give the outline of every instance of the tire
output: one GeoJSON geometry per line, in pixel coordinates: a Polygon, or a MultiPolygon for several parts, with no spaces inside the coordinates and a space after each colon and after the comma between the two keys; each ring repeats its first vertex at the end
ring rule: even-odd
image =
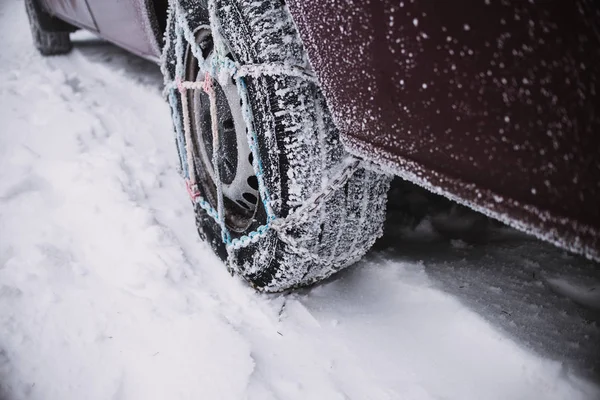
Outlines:
{"type": "Polygon", "coordinates": [[[69,24],[57,18],[52,16],[45,11],[37,0],[25,0],[25,4],[34,43],[35,46],[41,54],[47,56],[65,54],[69,52],[72,48],[72,44],[70,38],[70,33],[76,29],[69,24]]]}
{"type": "MultiPolygon", "coordinates": [[[[302,223],[283,230],[270,230],[260,240],[245,247],[228,252],[222,239],[220,226],[199,205],[195,206],[196,222],[199,234],[209,242],[216,254],[229,263],[230,267],[258,290],[274,292],[313,284],[354,263],[364,255],[382,233],[390,177],[374,171],[360,168],[319,207],[304,218],[302,223]]],[[[315,194],[324,191],[324,183],[334,179],[347,164],[350,157],[344,150],[318,85],[311,80],[286,75],[245,76],[249,107],[253,117],[252,127],[256,133],[258,153],[262,161],[263,182],[270,196],[273,210],[277,216],[285,217],[315,194]]],[[[277,0],[216,0],[216,14],[223,37],[235,61],[241,64],[285,64],[311,71],[295,27],[284,3],[277,0]]],[[[170,17],[163,67],[167,82],[175,80],[176,51],[176,18],[170,17]]],[[[178,3],[186,13],[185,21],[191,32],[209,24],[208,11],[196,2],[183,0],[178,3]]],[[[234,239],[256,229],[268,221],[265,206],[259,201],[249,226],[242,231],[231,232],[234,239]]],[[[172,108],[176,128],[183,117],[180,96],[172,108]]],[[[210,197],[209,188],[200,184],[201,195],[210,197]]],[[[203,171],[196,171],[196,176],[202,175],[203,171]]]]}

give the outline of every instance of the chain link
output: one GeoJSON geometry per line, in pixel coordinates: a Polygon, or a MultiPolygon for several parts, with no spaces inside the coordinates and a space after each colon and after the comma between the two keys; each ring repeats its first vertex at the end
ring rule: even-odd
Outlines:
{"type": "Polygon", "coordinates": [[[272,228],[279,232],[298,225],[306,221],[308,217],[330,199],[337,191],[343,187],[359,168],[361,161],[352,157],[352,159],[342,170],[336,177],[326,184],[326,189],[317,194],[310,197],[304,204],[293,211],[286,217],[275,220],[272,224],[272,228]]]}

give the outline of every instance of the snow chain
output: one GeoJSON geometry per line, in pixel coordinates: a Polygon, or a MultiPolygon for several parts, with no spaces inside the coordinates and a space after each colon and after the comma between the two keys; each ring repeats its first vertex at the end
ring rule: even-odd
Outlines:
{"type": "MultiPolygon", "coordinates": [[[[280,239],[290,245],[293,251],[306,257],[315,258],[310,252],[297,244],[285,231],[304,222],[338,190],[344,186],[361,165],[361,161],[353,157],[349,157],[335,177],[329,181],[324,190],[311,196],[306,202],[292,211],[285,217],[279,217],[274,214],[271,199],[263,179],[263,168],[257,145],[258,138],[253,126],[253,117],[249,100],[245,77],[257,77],[267,75],[282,75],[304,79],[316,83],[316,77],[301,68],[282,64],[252,64],[242,65],[233,61],[219,53],[220,47],[216,45],[220,39],[215,0],[209,0],[209,18],[215,44],[215,53],[210,64],[202,56],[201,50],[187,24],[184,11],[178,1],[172,1],[169,15],[170,23],[175,23],[175,51],[176,61],[174,81],[165,81],[164,93],[171,105],[182,174],[186,181],[186,186],[192,201],[203,209],[220,226],[223,240],[227,249],[230,267],[234,250],[242,248],[256,242],[267,234],[270,229],[276,231],[280,239]],[[225,223],[222,188],[218,174],[217,159],[217,151],[213,152],[213,169],[216,174],[217,200],[218,204],[216,209],[201,195],[196,182],[188,99],[187,90],[202,90],[209,96],[210,102],[211,127],[213,139],[213,148],[217,150],[219,140],[217,124],[217,114],[216,97],[213,87],[213,80],[224,72],[236,80],[238,91],[242,100],[243,117],[249,130],[247,138],[253,158],[253,168],[259,184],[259,193],[267,215],[267,222],[253,231],[233,240],[225,223]],[[198,60],[200,69],[204,74],[204,82],[184,81],[184,42],[190,45],[193,56],[198,60]],[[183,120],[179,117],[176,92],[180,95],[183,120]]],[[[166,80],[169,75],[166,70],[166,56],[161,66],[166,80]]],[[[168,50],[168,44],[164,50],[164,56],[168,50]]]]}

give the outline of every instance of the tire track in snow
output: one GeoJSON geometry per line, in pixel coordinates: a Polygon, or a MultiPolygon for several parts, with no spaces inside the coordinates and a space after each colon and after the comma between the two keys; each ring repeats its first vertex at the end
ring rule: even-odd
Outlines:
{"type": "Polygon", "coordinates": [[[357,399],[514,398],[590,398],[595,392],[569,375],[558,365],[522,350],[456,301],[432,287],[422,265],[372,257],[320,287],[290,295],[270,296],[256,294],[236,278],[230,277],[215,256],[196,236],[191,207],[175,169],[176,157],[166,105],[160,97],[158,87],[148,78],[133,82],[128,75],[147,70],[116,49],[102,45],[108,61],[98,61],[93,45],[84,45],[68,57],[43,60],[31,50],[19,1],[2,4],[1,17],[10,9],[11,20],[0,24],[0,33],[10,33],[9,55],[28,48],[7,62],[8,72],[0,71],[0,83],[0,120],[6,121],[0,140],[0,254],[0,386],[10,399],[143,398],[357,399]]]}

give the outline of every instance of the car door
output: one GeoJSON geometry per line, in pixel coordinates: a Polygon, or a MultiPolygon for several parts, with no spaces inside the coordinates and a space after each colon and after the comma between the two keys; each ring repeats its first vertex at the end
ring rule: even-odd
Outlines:
{"type": "Polygon", "coordinates": [[[160,56],[160,47],[157,36],[159,35],[153,27],[153,22],[149,15],[153,12],[150,0],[87,0],[101,36],[141,56],[152,59],[158,59],[160,56]]]}
{"type": "Polygon", "coordinates": [[[46,8],[61,18],[75,25],[80,26],[93,31],[97,31],[96,25],[92,16],[86,0],[42,0],[45,4],[46,8]]]}

